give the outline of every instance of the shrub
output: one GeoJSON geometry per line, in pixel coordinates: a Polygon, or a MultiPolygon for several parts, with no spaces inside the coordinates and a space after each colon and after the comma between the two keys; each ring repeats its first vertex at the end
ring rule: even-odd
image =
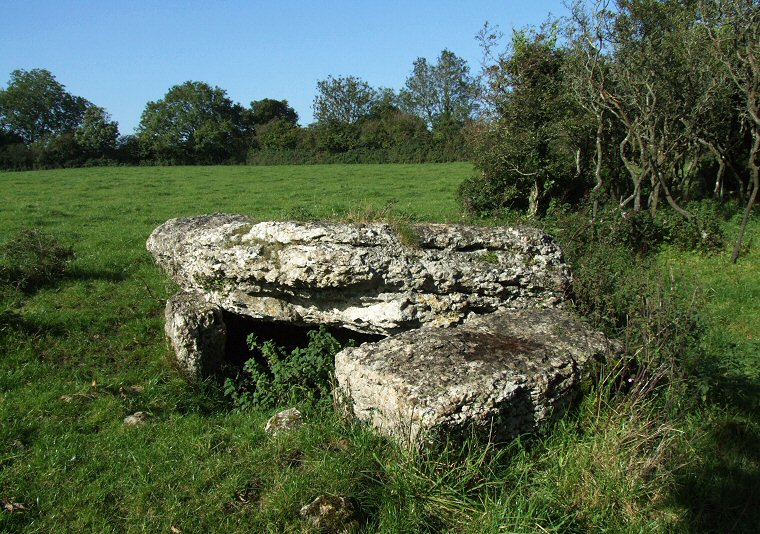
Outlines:
{"type": "Polygon", "coordinates": [[[35,228],[23,228],[13,237],[3,244],[0,250],[0,282],[4,285],[8,285],[20,290],[29,291],[51,283],[60,278],[69,270],[70,263],[74,256],[72,247],[64,245],[54,236],[35,228]]]}
{"type": "Polygon", "coordinates": [[[723,206],[714,200],[707,199],[699,202],[692,202],[686,206],[693,216],[692,220],[687,220],[681,216],[670,211],[662,210],[658,213],[658,222],[664,229],[667,241],[680,250],[710,253],[722,250],[727,240],[721,226],[721,220],[726,219],[722,212],[723,206]]]}
{"type": "Polygon", "coordinates": [[[590,213],[555,210],[548,222],[549,230],[557,235],[574,273],[573,288],[573,301],[577,310],[592,321],[595,326],[605,329],[608,333],[624,337],[631,351],[650,359],[680,361],[686,348],[695,348],[702,328],[698,309],[699,299],[683,284],[676,283],[672,274],[662,272],[647,255],[669,236],[663,226],[652,220],[648,213],[623,218],[618,210],[601,210],[595,219],[591,219],[590,213]]]}
{"type": "Polygon", "coordinates": [[[248,335],[248,345],[256,355],[244,364],[242,372],[234,379],[228,378],[225,382],[225,394],[232,399],[235,408],[242,411],[254,407],[269,408],[288,403],[300,403],[315,404],[326,401],[331,403],[334,369],[334,357],[343,347],[323,326],[318,329],[308,332],[309,343],[306,347],[295,349],[288,355],[285,349],[277,346],[271,339],[261,344],[255,334],[248,335]]]}

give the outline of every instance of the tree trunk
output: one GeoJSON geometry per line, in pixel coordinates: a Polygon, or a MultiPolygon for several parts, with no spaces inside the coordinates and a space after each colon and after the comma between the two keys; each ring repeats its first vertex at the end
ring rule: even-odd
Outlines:
{"type": "Polygon", "coordinates": [[[656,183],[652,189],[649,197],[648,204],[650,215],[653,219],[655,218],[658,205],[660,190],[660,183],[656,183]]]}
{"type": "Polygon", "coordinates": [[[688,220],[692,220],[692,215],[678,204],[673,197],[666,183],[661,170],[658,166],[654,166],[653,172],[664,194],[667,201],[671,208],[688,220]]]}
{"type": "Polygon", "coordinates": [[[713,194],[714,198],[723,198],[724,186],[724,178],[726,167],[726,160],[722,152],[713,144],[705,140],[700,138],[699,142],[708,148],[708,149],[713,155],[719,164],[719,168],[716,176],[713,194]]]}
{"type": "Polygon", "coordinates": [[[760,128],[755,127],[753,134],[754,141],[752,149],[749,156],[749,166],[751,170],[753,187],[752,192],[746,206],[745,212],[734,249],[732,253],[731,262],[735,264],[738,258],[743,238],[753,206],[756,201],[757,195],[760,188],[760,167],[757,162],[757,157],[760,152],[760,128]]]}
{"type": "Polygon", "coordinates": [[[528,212],[529,216],[534,217],[538,214],[539,208],[540,185],[538,180],[534,180],[530,193],[529,198],[529,203],[528,212]]]}
{"type": "Polygon", "coordinates": [[[603,186],[602,167],[603,145],[602,147],[603,126],[604,126],[602,113],[598,113],[597,116],[598,125],[596,135],[596,151],[595,174],[595,185],[592,190],[593,202],[592,220],[596,220],[598,209],[598,193],[603,186]]]}

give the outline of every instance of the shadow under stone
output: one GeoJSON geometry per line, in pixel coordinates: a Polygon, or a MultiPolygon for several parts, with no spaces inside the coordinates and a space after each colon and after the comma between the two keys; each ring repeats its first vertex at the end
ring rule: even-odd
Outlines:
{"type": "MultiPolygon", "coordinates": [[[[319,325],[300,325],[282,322],[260,320],[223,310],[223,318],[227,331],[224,363],[237,367],[242,366],[246,361],[255,356],[254,352],[248,347],[247,339],[250,334],[255,334],[261,344],[270,340],[278,346],[283,348],[289,353],[298,347],[306,347],[309,341],[308,332],[319,329],[319,325]]],[[[376,342],[387,337],[382,335],[361,333],[348,329],[336,327],[326,327],[327,331],[344,346],[352,342],[357,345],[367,342],[376,342]]]]}

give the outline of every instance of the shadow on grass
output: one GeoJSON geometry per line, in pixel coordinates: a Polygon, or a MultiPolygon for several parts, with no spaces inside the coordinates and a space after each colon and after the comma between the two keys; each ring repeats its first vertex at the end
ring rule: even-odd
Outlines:
{"type": "Polygon", "coordinates": [[[690,511],[684,521],[693,532],[752,533],[759,532],[760,525],[760,379],[755,372],[741,365],[742,361],[750,363],[752,352],[760,350],[760,343],[751,342],[742,347],[735,346],[725,347],[720,357],[706,358],[700,361],[694,377],[698,384],[702,384],[707,403],[703,425],[704,433],[697,445],[701,459],[695,468],[687,467],[678,481],[676,501],[690,511]]]}
{"type": "Polygon", "coordinates": [[[760,425],[743,415],[724,413],[712,422],[705,438],[707,443],[702,464],[696,470],[688,469],[680,478],[676,498],[679,504],[687,507],[689,513],[683,520],[692,532],[757,533],[760,525],[760,432],[760,425]]]}
{"type": "Polygon", "coordinates": [[[22,333],[29,336],[38,336],[43,334],[62,335],[66,332],[64,329],[57,325],[30,320],[17,313],[8,310],[0,312],[0,331],[14,331],[22,333]]]}
{"type": "Polygon", "coordinates": [[[128,277],[126,272],[122,270],[114,271],[77,268],[73,268],[65,275],[64,280],[77,281],[99,281],[112,282],[116,283],[125,281],[128,277]]]}

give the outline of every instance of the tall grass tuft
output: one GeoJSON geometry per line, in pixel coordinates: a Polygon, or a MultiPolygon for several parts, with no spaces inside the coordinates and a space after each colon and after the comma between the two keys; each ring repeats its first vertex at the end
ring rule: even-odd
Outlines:
{"type": "Polygon", "coordinates": [[[73,247],[62,244],[58,238],[37,228],[29,227],[20,230],[0,247],[0,283],[24,291],[30,291],[51,283],[60,278],[69,270],[70,263],[74,256],[73,247]]]}

